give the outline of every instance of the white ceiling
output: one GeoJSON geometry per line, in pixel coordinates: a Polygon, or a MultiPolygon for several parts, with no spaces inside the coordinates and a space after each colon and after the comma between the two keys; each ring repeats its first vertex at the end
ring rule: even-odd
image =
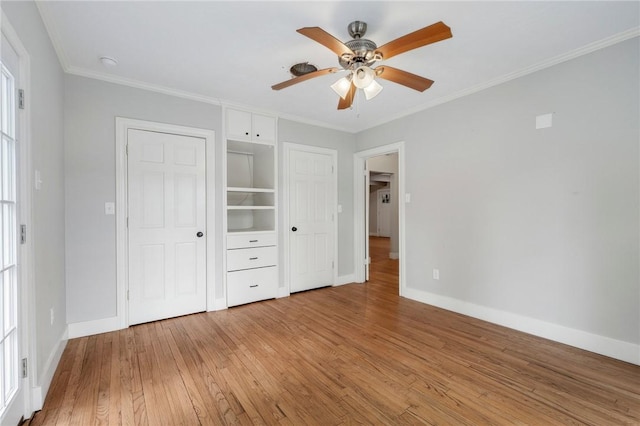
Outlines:
{"type": "Polygon", "coordinates": [[[585,1],[547,2],[468,2],[326,1],[317,2],[179,1],[45,1],[37,4],[66,72],[162,91],[214,103],[227,103],[276,112],[282,116],[354,132],[369,128],[405,114],[444,102],[569,58],[601,46],[639,35],[640,2],[585,1]],[[367,37],[380,45],[438,21],[443,21],[452,28],[453,38],[404,53],[388,60],[385,64],[432,79],[436,84],[423,93],[383,80],[384,91],[372,101],[358,95],[352,109],[337,112],[337,95],[328,87],[339,77],[330,74],[277,91],[271,90],[271,86],[289,78],[288,68],[295,63],[307,61],[321,68],[338,66],[336,56],[328,49],[295,31],[300,27],[319,26],[342,41],[348,40],[347,26],[353,19],[368,23],[367,37]],[[107,69],[97,59],[104,55],[116,58],[119,66],[107,69]]]}

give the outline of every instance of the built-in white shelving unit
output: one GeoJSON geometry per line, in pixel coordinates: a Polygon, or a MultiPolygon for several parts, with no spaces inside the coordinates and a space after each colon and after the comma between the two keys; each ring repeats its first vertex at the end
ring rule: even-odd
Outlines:
{"type": "Polygon", "coordinates": [[[276,181],[277,141],[277,121],[276,117],[228,108],[225,108],[225,142],[226,186],[225,220],[226,228],[226,284],[227,306],[233,306],[276,297],[277,293],[277,269],[278,265],[277,234],[277,185],[276,181]]]}

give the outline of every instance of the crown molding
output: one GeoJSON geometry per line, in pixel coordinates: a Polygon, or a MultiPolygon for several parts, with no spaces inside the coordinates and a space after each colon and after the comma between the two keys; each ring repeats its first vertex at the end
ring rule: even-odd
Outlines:
{"type": "MultiPolygon", "coordinates": [[[[630,29],[546,60],[514,72],[509,73],[466,89],[433,100],[424,104],[390,115],[371,126],[346,128],[329,123],[310,119],[273,110],[262,110],[266,113],[279,116],[281,118],[297,122],[345,132],[355,134],[381,125],[484,90],[582,56],[627,40],[640,36],[640,27],[635,27],[630,29]]],[[[99,80],[163,94],[210,104],[231,106],[258,111],[255,106],[236,103],[209,96],[113,75],[89,70],[69,65],[68,58],[63,48],[48,7],[44,0],[35,0],[36,4],[64,72],[70,74],[99,80]]]]}
{"type": "Polygon", "coordinates": [[[62,44],[51,14],[49,7],[44,0],[34,0],[35,3],[46,30],[48,34],[62,68],[64,72],[68,72],[70,67],[68,58],[62,44]]]}
{"type": "Polygon", "coordinates": [[[328,123],[288,114],[284,114],[278,111],[259,108],[255,106],[228,101],[218,98],[199,94],[144,82],[104,73],[97,72],[75,67],[69,67],[65,72],[68,74],[102,81],[167,95],[213,105],[232,107],[270,115],[275,115],[280,118],[302,123],[351,133],[355,132],[352,130],[348,129],[328,123]]]}
{"type": "Polygon", "coordinates": [[[69,74],[93,79],[130,87],[154,92],[180,98],[187,99],[214,105],[222,105],[223,102],[220,99],[192,92],[185,91],[160,85],[153,84],[138,80],[126,78],[110,74],[98,72],[77,67],[71,67],[65,72],[69,74]]]}
{"type": "Polygon", "coordinates": [[[596,51],[639,36],[640,36],[640,27],[636,27],[612,36],[589,44],[522,69],[496,78],[469,88],[454,93],[450,95],[441,97],[427,103],[405,110],[400,113],[389,116],[372,127],[360,129],[357,131],[363,131],[425,110],[484,90],[530,74],[559,64],[596,51]]]}

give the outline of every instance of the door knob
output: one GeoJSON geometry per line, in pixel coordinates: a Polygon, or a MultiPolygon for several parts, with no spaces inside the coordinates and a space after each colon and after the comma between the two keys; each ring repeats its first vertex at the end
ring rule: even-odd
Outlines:
{"type": "Polygon", "coordinates": [[[201,231],[197,232],[196,236],[199,238],[203,236],[204,235],[203,232],[199,232],[201,231]]]}
{"type": "Polygon", "coordinates": [[[290,229],[294,232],[298,231],[297,230],[297,226],[296,228],[295,226],[290,229]]]}

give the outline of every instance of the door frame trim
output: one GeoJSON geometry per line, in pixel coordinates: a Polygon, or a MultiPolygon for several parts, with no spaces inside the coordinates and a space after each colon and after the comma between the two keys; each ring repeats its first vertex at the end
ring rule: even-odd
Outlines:
{"type": "Polygon", "coordinates": [[[214,310],[215,302],[215,283],[216,273],[215,262],[216,256],[215,245],[216,237],[215,214],[215,130],[189,127],[120,117],[115,117],[116,150],[116,286],[117,290],[116,313],[117,323],[120,329],[129,327],[127,292],[129,286],[128,277],[128,245],[127,228],[128,196],[127,155],[126,150],[128,129],[132,129],[174,134],[201,138],[205,139],[206,170],[205,175],[206,197],[206,233],[207,237],[206,252],[206,308],[208,312],[214,310]]]}
{"type": "Polygon", "coordinates": [[[364,260],[366,251],[364,241],[368,231],[368,225],[365,216],[365,186],[362,182],[366,169],[366,162],[367,158],[393,153],[398,153],[398,198],[399,254],[399,295],[403,297],[406,292],[406,285],[405,208],[405,144],[403,140],[395,143],[385,145],[361,151],[354,153],[354,270],[355,282],[361,283],[365,281],[365,269],[364,260]]]}
{"type": "Polygon", "coordinates": [[[289,204],[290,200],[289,187],[290,180],[289,167],[290,152],[294,150],[312,153],[322,154],[331,156],[333,171],[333,181],[332,185],[333,189],[334,203],[332,210],[334,221],[333,231],[334,251],[333,286],[337,284],[338,260],[338,182],[337,178],[338,170],[337,160],[338,156],[338,151],[334,149],[325,148],[289,142],[282,142],[283,159],[282,174],[283,175],[281,192],[282,194],[282,203],[281,205],[283,229],[282,242],[283,251],[282,258],[284,267],[282,268],[284,281],[284,288],[279,288],[278,297],[286,297],[290,295],[290,282],[291,278],[290,263],[290,245],[288,235],[288,231],[290,227],[289,204]]]}
{"type": "MultiPolygon", "coordinates": [[[[42,408],[43,388],[45,395],[51,381],[44,383],[39,376],[44,374],[37,367],[37,344],[35,291],[34,240],[30,236],[24,244],[18,245],[20,263],[19,272],[20,287],[18,303],[20,307],[20,315],[18,319],[20,328],[20,358],[26,358],[30,367],[28,377],[20,378],[23,394],[22,411],[25,418],[29,418],[34,411],[42,408]]],[[[27,227],[28,235],[34,235],[33,218],[33,195],[31,178],[33,171],[31,134],[30,67],[30,55],[5,13],[0,10],[0,27],[2,33],[18,55],[18,76],[19,88],[24,90],[25,106],[21,111],[16,105],[17,135],[20,146],[16,163],[18,184],[16,188],[18,192],[18,212],[17,221],[27,227]]],[[[44,381],[49,377],[43,377],[44,381]]]]}

